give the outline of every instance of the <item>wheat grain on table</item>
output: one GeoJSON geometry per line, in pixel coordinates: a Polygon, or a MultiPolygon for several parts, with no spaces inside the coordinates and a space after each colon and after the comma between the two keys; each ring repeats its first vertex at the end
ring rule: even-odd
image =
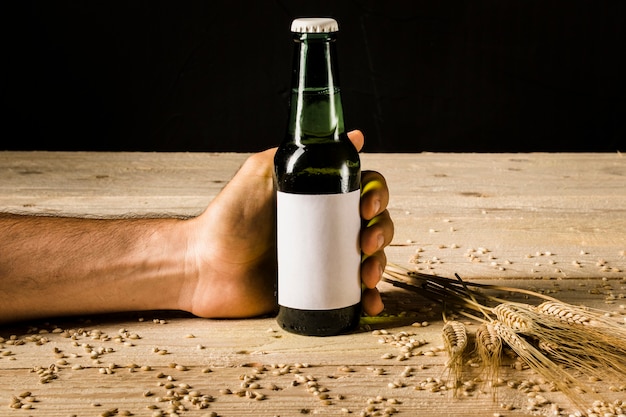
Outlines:
{"type": "MultiPolygon", "coordinates": [[[[550,384],[510,359],[502,362],[496,400],[477,378],[465,379],[463,389],[456,396],[448,388],[440,306],[411,292],[381,282],[386,309],[380,317],[363,318],[360,329],[352,334],[323,338],[297,336],[280,330],[271,316],[245,320],[204,320],[179,312],[156,311],[44,320],[0,326],[0,415],[15,416],[211,416],[381,415],[480,416],[571,415],[575,407],[560,392],[550,392],[550,384]]],[[[626,312],[626,160],[620,153],[438,154],[367,154],[362,155],[364,169],[376,169],[386,176],[391,192],[390,210],[396,226],[395,239],[387,251],[390,262],[424,273],[451,277],[456,273],[467,281],[504,284],[547,293],[571,303],[604,309],[622,326],[626,312]]],[[[0,209],[6,212],[98,217],[123,216],[193,216],[199,214],[237,170],[247,154],[210,153],[0,152],[0,209]]],[[[612,386],[600,380],[589,382],[608,402],[595,402],[596,415],[618,415],[620,400],[626,400],[626,383],[612,386]]]]}

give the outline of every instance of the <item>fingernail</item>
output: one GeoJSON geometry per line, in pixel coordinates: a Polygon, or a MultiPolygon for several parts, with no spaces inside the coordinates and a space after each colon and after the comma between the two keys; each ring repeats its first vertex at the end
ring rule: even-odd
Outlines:
{"type": "Polygon", "coordinates": [[[379,234],[377,238],[377,248],[379,249],[383,246],[384,242],[384,236],[381,234],[379,234]]]}

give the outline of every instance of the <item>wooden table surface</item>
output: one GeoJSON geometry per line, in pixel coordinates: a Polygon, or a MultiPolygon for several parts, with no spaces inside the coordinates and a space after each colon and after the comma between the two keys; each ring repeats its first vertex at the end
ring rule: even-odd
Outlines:
{"type": "MultiPolygon", "coordinates": [[[[326,338],[297,336],[280,330],[273,317],[239,320],[205,320],[177,312],[143,312],[116,315],[53,319],[0,327],[0,416],[211,416],[388,415],[423,416],[484,416],[571,415],[575,407],[559,392],[548,392],[547,384],[530,371],[501,366],[502,384],[495,399],[474,380],[456,397],[445,386],[447,376],[441,336],[442,320],[439,307],[412,293],[380,283],[387,309],[380,317],[362,319],[361,328],[352,334],[326,338]],[[520,389],[519,381],[531,381],[532,391],[520,389]],[[412,355],[406,355],[408,339],[413,339],[412,355]],[[20,409],[10,407],[19,401],[20,409]]],[[[396,227],[395,239],[386,252],[391,262],[426,273],[452,277],[455,272],[469,281],[492,282],[544,291],[568,302],[603,308],[624,326],[626,273],[626,159],[620,153],[590,154],[419,154],[362,154],[363,168],[378,170],[386,176],[391,190],[390,208],[396,227]]],[[[191,216],[200,213],[236,171],[247,155],[204,153],[90,153],[0,152],[0,211],[82,216],[158,215],[191,216]]],[[[601,381],[592,383],[607,401],[626,401],[626,377],[623,385],[610,387],[601,381]]],[[[607,404],[597,406],[597,416],[619,415],[621,410],[607,404]]]]}

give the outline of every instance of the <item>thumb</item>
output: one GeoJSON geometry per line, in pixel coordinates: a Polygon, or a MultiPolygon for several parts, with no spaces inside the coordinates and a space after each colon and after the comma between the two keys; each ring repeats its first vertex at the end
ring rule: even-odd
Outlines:
{"type": "Polygon", "coordinates": [[[363,133],[359,130],[354,130],[349,132],[348,131],[347,135],[350,140],[358,151],[362,151],[361,150],[364,144],[364,137],[363,133]]]}

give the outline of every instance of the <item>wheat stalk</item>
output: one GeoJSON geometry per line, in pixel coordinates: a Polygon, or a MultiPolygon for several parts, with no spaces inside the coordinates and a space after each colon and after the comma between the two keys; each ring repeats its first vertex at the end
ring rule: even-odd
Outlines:
{"type": "Polygon", "coordinates": [[[626,331],[623,327],[619,327],[596,311],[563,303],[548,302],[535,307],[541,318],[547,317],[552,320],[552,325],[556,327],[554,323],[564,324],[560,339],[552,341],[550,354],[562,362],[574,367],[581,368],[601,379],[611,378],[622,382],[626,371],[626,331]]]}
{"type": "Polygon", "coordinates": [[[546,379],[550,381],[573,402],[577,405],[583,407],[584,403],[579,394],[581,392],[591,392],[584,384],[580,382],[564,368],[558,365],[532,345],[528,340],[512,329],[505,324],[494,320],[493,325],[495,331],[506,344],[535,372],[546,379]]]}
{"type": "Polygon", "coordinates": [[[455,390],[455,395],[461,379],[462,372],[464,361],[464,357],[468,344],[468,337],[466,327],[463,323],[453,320],[449,321],[446,321],[442,330],[442,334],[445,348],[449,358],[446,364],[446,368],[450,370],[452,377],[452,384],[455,390]]]}
{"type": "Polygon", "coordinates": [[[498,305],[493,310],[498,320],[516,332],[524,334],[535,340],[538,347],[559,363],[572,369],[581,370],[588,375],[603,379],[610,378],[618,381],[623,379],[626,372],[626,336],[622,328],[616,326],[601,315],[592,313],[566,303],[547,302],[536,306],[524,304],[508,303],[498,305]]]}
{"type": "MultiPolygon", "coordinates": [[[[542,314],[536,307],[525,304],[503,303],[492,309],[499,321],[505,326],[516,333],[524,335],[536,345],[538,349],[546,354],[548,358],[558,363],[565,365],[570,369],[584,370],[586,374],[598,376],[604,366],[598,368],[598,357],[604,353],[599,346],[597,337],[589,337],[589,329],[566,320],[562,320],[557,314],[542,314]]],[[[564,312],[566,306],[561,303],[564,312]]]]}
{"type": "Polygon", "coordinates": [[[613,379],[622,383],[626,374],[626,330],[607,318],[605,312],[571,305],[552,297],[525,289],[475,283],[464,281],[457,275],[457,280],[410,271],[391,264],[385,272],[383,279],[393,285],[413,291],[428,299],[439,303],[444,307],[444,321],[443,336],[450,359],[448,363],[457,384],[462,371],[457,340],[467,339],[467,332],[461,334],[458,326],[445,320],[445,310],[452,310],[456,313],[483,322],[476,332],[476,351],[487,380],[493,387],[497,378],[503,346],[507,345],[534,371],[551,382],[577,405],[582,405],[580,391],[591,392],[579,381],[581,376],[592,376],[598,379],[613,379]],[[489,294],[490,290],[527,296],[541,300],[539,305],[509,302],[489,294]]]}
{"type": "Polygon", "coordinates": [[[493,323],[482,323],[475,332],[475,339],[476,351],[481,363],[483,372],[485,376],[484,380],[491,386],[493,399],[496,400],[496,382],[498,378],[501,359],[503,342],[493,323]]]}

